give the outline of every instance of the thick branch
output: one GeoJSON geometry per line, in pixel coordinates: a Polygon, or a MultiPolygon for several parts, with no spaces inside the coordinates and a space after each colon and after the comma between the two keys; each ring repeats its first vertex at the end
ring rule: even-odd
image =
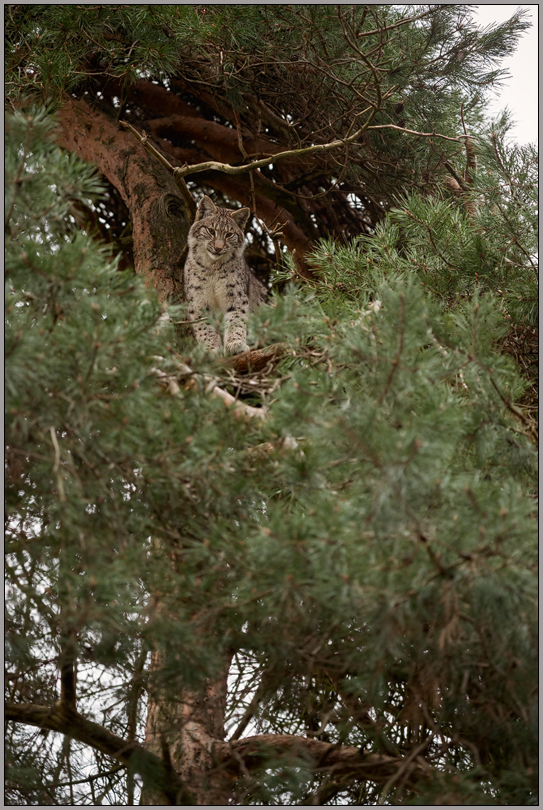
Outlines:
{"type": "Polygon", "coordinates": [[[181,781],[165,764],[159,757],[147,751],[136,742],[127,742],[98,724],[84,718],[81,714],[58,702],[52,709],[34,704],[7,704],[5,708],[5,719],[64,734],[77,740],[111,757],[139,773],[146,787],[163,794],[172,805],[195,805],[194,798],[181,781]]]}
{"type": "Polygon", "coordinates": [[[222,399],[227,409],[232,408],[235,416],[246,421],[253,418],[264,420],[268,417],[268,413],[266,408],[256,408],[241,402],[228,392],[218,386],[214,386],[211,392],[213,397],[222,399]]]}
{"type": "MultiPolygon", "coordinates": [[[[265,734],[240,740],[225,742],[217,742],[214,746],[214,755],[227,767],[237,773],[243,767],[250,771],[258,768],[265,767],[270,758],[277,760],[278,755],[307,760],[309,766],[319,771],[325,771],[335,776],[346,775],[356,779],[365,779],[380,783],[386,783],[405,763],[405,758],[373,753],[367,753],[355,747],[349,747],[293,735],[283,735],[265,734]]],[[[429,774],[430,766],[421,762],[409,762],[411,779],[421,778],[429,774]]]]}
{"type": "Polygon", "coordinates": [[[246,373],[250,371],[259,371],[269,365],[272,365],[286,354],[288,350],[287,344],[279,343],[260,349],[247,351],[224,359],[223,364],[231,368],[238,373],[246,373]]]}

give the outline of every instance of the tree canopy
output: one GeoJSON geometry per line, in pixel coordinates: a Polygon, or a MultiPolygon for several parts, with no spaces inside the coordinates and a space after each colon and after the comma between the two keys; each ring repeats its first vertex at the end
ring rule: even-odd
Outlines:
{"type": "Polygon", "coordinates": [[[17,805],[173,804],[248,805],[537,804],[536,491],[537,153],[508,138],[508,118],[486,119],[485,95],[501,78],[500,64],[527,25],[520,10],[504,25],[479,31],[468,5],[71,5],[6,6],[6,513],[7,803],[17,805]],[[224,206],[251,205],[247,257],[270,290],[270,301],[250,317],[250,339],[257,351],[231,360],[209,356],[186,335],[181,271],[194,200],[204,192],[224,206]]]}

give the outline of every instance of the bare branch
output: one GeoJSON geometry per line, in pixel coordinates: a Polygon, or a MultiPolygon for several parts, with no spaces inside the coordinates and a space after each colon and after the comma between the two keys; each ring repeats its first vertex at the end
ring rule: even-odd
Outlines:
{"type": "Polygon", "coordinates": [[[232,408],[235,416],[246,421],[251,418],[255,418],[263,420],[267,418],[268,413],[266,408],[256,408],[241,402],[222,388],[214,386],[211,392],[212,396],[222,399],[228,409],[232,408]]]}
{"type": "Polygon", "coordinates": [[[420,137],[437,138],[457,143],[462,143],[462,139],[472,137],[468,135],[461,135],[454,137],[446,136],[435,132],[426,133],[408,129],[406,128],[391,124],[386,124],[382,125],[368,126],[367,130],[393,129],[402,132],[420,137]]]}
{"type": "Polygon", "coordinates": [[[212,170],[234,175],[241,174],[268,166],[269,164],[293,158],[297,158],[329,151],[352,142],[359,138],[366,130],[375,113],[375,109],[371,110],[367,108],[358,115],[370,112],[370,116],[367,123],[347,138],[333,141],[326,144],[318,144],[298,149],[284,151],[269,157],[254,161],[248,164],[237,166],[212,161],[196,164],[174,169],[174,175],[181,177],[200,172],[212,170]]]}
{"type": "MultiPolygon", "coordinates": [[[[318,144],[298,149],[284,151],[243,165],[233,165],[212,160],[200,163],[175,168],[149,144],[145,140],[145,136],[140,136],[128,123],[120,122],[135,134],[147,150],[160,156],[161,163],[166,166],[173,172],[174,178],[182,178],[194,174],[207,171],[216,171],[232,175],[240,175],[292,158],[298,158],[327,152],[349,144],[357,140],[365,132],[370,130],[393,129],[420,137],[433,137],[458,143],[468,136],[462,135],[455,138],[434,132],[426,133],[408,129],[390,124],[370,126],[369,122],[348,137],[323,144],[318,144]]],[[[370,121],[377,110],[373,109],[370,114],[370,121]]],[[[370,110],[366,109],[360,115],[370,110]]]]}
{"type": "Polygon", "coordinates": [[[214,379],[209,375],[199,375],[185,364],[180,363],[177,373],[169,374],[157,368],[151,368],[151,372],[155,375],[172,396],[179,397],[183,396],[178,381],[181,378],[185,380],[195,379],[198,375],[207,385],[207,389],[212,397],[220,398],[228,409],[232,409],[235,416],[245,421],[255,418],[264,420],[269,416],[266,407],[258,408],[246,404],[238,400],[232,395],[218,386],[214,384],[214,379]]]}

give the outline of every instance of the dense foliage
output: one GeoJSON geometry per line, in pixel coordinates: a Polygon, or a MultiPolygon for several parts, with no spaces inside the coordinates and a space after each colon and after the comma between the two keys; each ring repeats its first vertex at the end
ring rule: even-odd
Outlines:
{"type": "MultiPolygon", "coordinates": [[[[6,117],[6,440],[7,699],[11,705],[54,706],[67,664],[77,671],[77,710],[126,740],[142,739],[151,652],[164,651],[159,687],[172,696],[216,677],[227,654],[233,655],[226,718],[227,739],[252,734],[297,735],[397,758],[400,765],[384,782],[352,771],[329,775],[303,753],[273,751],[255,768],[245,769],[233,792],[238,804],[363,804],[537,805],[536,469],[533,377],[504,350],[511,330],[536,326],[536,151],[507,142],[507,121],[479,125],[476,167],[452,195],[438,183],[438,175],[394,199],[383,189],[386,213],[376,223],[317,241],[307,260],[312,278],[299,280],[292,258],[274,271],[275,293],[250,321],[253,343],[287,345],[282,361],[258,374],[237,375],[175,331],[185,308],[163,304],[81,218],[81,211],[99,211],[111,194],[91,167],[55,145],[52,111],[26,104],[6,117]],[[242,421],[209,392],[217,384],[268,410],[267,419],[242,421]]],[[[322,95],[303,120],[293,51],[350,71],[341,54],[332,6],[87,6],[10,6],[20,37],[8,33],[10,70],[28,60],[13,94],[36,91],[36,75],[48,91],[92,94],[92,65],[106,61],[107,75],[198,81],[233,104],[271,82],[270,64],[256,72],[268,46],[292,85],[276,104],[312,128],[322,95]],[[31,36],[44,42],[30,74],[31,36]],[[222,48],[221,72],[212,74],[222,48]]],[[[69,737],[10,722],[7,739],[7,804],[133,804],[139,782],[116,761],[69,737]]],[[[466,78],[457,40],[471,31],[467,11],[454,18],[455,6],[438,12],[430,34],[452,40],[450,58],[427,45],[428,28],[409,26],[410,62],[390,45],[381,57],[431,118],[444,134],[456,134],[455,120],[416,77],[431,64],[442,95],[460,93],[466,78]]],[[[523,24],[517,18],[465,56],[474,80],[491,82],[488,61],[506,53],[523,24]]],[[[379,8],[391,24],[399,18],[394,6],[344,7],[343,23],[370,31],[379,8]]],[[[339,115],[355,116],[357,100],[327,95],[331,139],[339,115]]],[[[405,141],[394,133],[383,138],[382,161],[405,141]]],[[[426,140],[417,142],[418,157],[432,155],[426,140]]],[[[320,93],[330,94],[325,73],[319,73],[320,93]]]]}
{"type": "MultiPolygon", "coordinates": [[[[520,10],[502,25],[479,31],[469,5],[234,5],[9,5],[6,25],[7,96],[14,101],[23,93],[55,105],[69,98],[84,100],[148,133],[175,167],[212,159],[233,164],[291,149],[351,138],[344,147],[313,156],[274,163],[260,171],[231,178],[210,170],[190,179],[193,189],[211,191],[218,199],[248,204],[270,231],[275,221],[288,222],[284,238],[304,270],[303,254],[323,235],[344,241],[360,233],[371,233],[402,193],[441,191],[450,171],[462,175],[465,158],[461,133],[477,130],[482,123],[485,98],[504,74],[499,61],[514,49],[519,36],[529,24],[520,10]],[[411,132],[436,133],[440,136],[416,138],[411,132]]],[[[102,233],[129,253],[123,213],[115,189],[101,202],[102,233]]],[[[261,225],[252,229],[252,264],[269,275],[273,253],[261,225]]]]}

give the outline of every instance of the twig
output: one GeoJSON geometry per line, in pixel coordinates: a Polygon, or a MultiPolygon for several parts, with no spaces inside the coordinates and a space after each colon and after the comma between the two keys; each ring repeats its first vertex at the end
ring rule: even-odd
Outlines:
{"type": "MultiPolygon", "coordinates": [[[[265,673],[263,673],[261,681],[252,699],[244,713],[236,729],[230,738],[230,742],[239,740],[242,734],[254,716],[260,702],[261,701],[266,688],[264,677],[265,673]]],[[[237,755],[239,758],[240,764],[244,761],[237,755]]]]}
{"type": "Polygon", "coordinates": [[[5,720],[25,725],[29,725],[63,734],[93,748],[127,766],[132,766],[141,776],[145,786],[165,796],[169,804],[177,807],[179,803],[193,807],[196,803],[195,798],[178,776],[169,772],[161,758],[152,753],[134,741],[127,741],[95,722],[88,720],[78,712],[57,701],[53,707],[22,703],[8,703],[5,707],[5,720]]]}
{"type": "Polygon", "coordinates": [[[404,18],[393,24],[386,26],[381,29],[375,29],[357,34],[357,38],[362,38],[380,34],[385,31],[388,31],[413,22],[434,13],[434,8],[432,8],[416,16],[404,18]]]}
{"type": "Polygon", "coordinates": [[[462,139],[472,137],[468,135],[461,135],[454,137],[447,136],[434,132],[429,133],[412,130],[392,124],[369,126],[365,129],[370,130],[392,129],[409,134],[415,135],[421,137],[433,137],[462,144],[462,139]]]}
{"type": "Polygon", "coordinates": [[[393,378],[397,368],[398,368],[403,350],[404,343],[405,323],[405,299],[403,294],[400,294],[400,322],[399,326],[400,332],[398,347],[384,388],[378,400],[378,405],[382,404],[390,387],[393,378]]]}
{"type": "Polygon", "coordinates": [[[389,791],[402,774],[406,772],[411,764],[418,756],[429,744],[433,739],[435,735],[433,733],[410,753],[408,757],[403,761],[398,769],[391,777],[382,789],[378,805],[383,805],[387,797],[389,791]]]}
{"type": "Polygon", "coordinates": [[[83,784],[95,781],[115,774],[122,770],[125,767],[121,764],[116,766],[115,766],[109,770],[101,773],[95,774],[85,778],[68,782],[59,782],[48,784],[47,786],[49,790],[76,785],[83,784]]]}

